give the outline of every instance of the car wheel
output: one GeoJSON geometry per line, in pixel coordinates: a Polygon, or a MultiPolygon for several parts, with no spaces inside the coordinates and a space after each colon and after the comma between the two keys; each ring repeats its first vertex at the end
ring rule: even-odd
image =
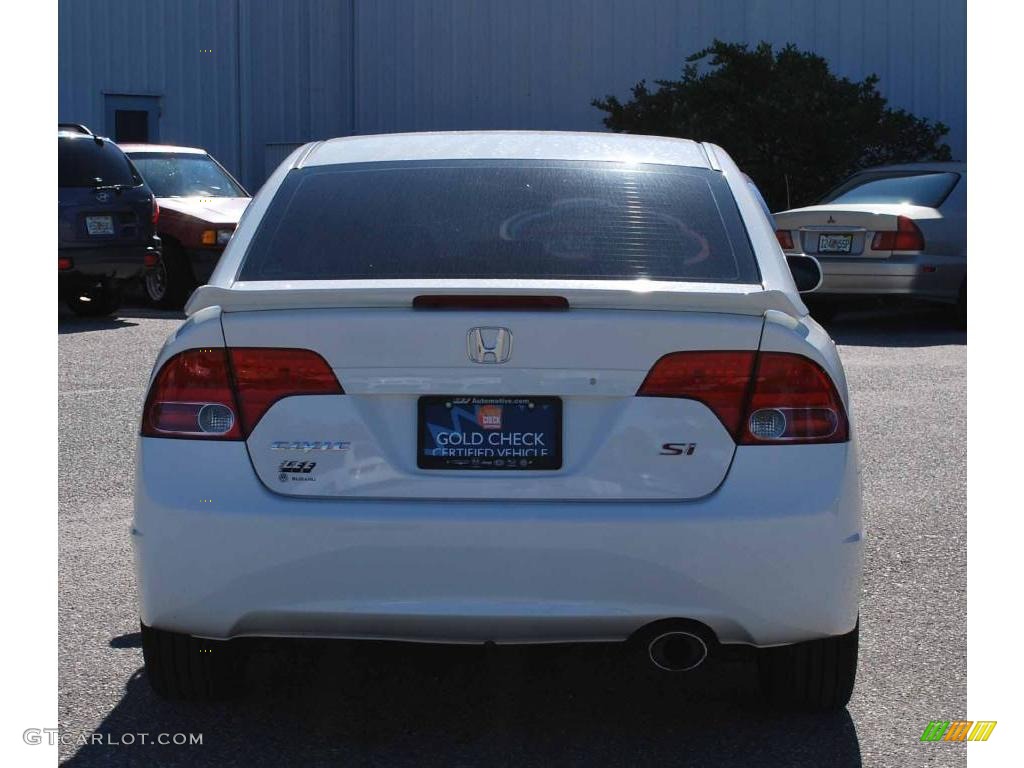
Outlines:
{"type": "Polygon", "coordinates": [[[65,302],[72,312],[83,317],[100,317],[107,316],[113,313],[120,307],[121,299],[120,291],[114,283],[108,281],[88,289],[73,292],[72,295],[66,297],[65,302]]]}
{"type": "Polygon", "coordinates": [[[154,691],[163,698],[197,701],[209,701],[227,698],[237,691],[240,672],[236,654],[230,643],[210,640],[158,629],[141,624],[142,641],[146,675],[154,691]]]}
{"type": "Polygon", "coordinates": [[[859,620],[854,630],[844,635],[774,648],[763,649],[758,652],[758,669],[762,692],[770,703],[789,708],[814,711],[828,711],[841,709],[847,704],[852,694],[856,675],[859,635],[859,620]]]}
{"type": "Polygon", "coordinates": [[[159,306],[162,302],[166,300],[167,290],[167,273],[163,258],[157,260],[157,264],[146,272],[144,280],[144,287],[148,301],[152,304],[159,306]]]}
{"type": "Polygon", "coordinates": [[[185,253],[175,243],[165,242],[159,263],[146,273],[144,285],[148,300],[154,306],[167,309],[181,309],[194,287],[194,283],[185,253]]]}

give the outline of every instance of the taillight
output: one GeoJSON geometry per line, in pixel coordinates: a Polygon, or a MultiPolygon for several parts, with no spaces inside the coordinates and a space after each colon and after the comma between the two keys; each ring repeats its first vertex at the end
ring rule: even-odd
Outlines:
{"type": "Polygon", "coordinates": [[[243,433],[247,436],[270,407],[281,398],[298,395],[343,394],[343,390],[328,363],[318,354],[310,350],[261,348],[231,348],[229,352],[240,406],[243,433]]]}
{"type": "Polygon", "coordinates": [[[654,366],[636,394],[643,396],[677,397],[700,401],[713,411],[737,443],[748,445],[845,442],[849,436],[848,420],[841,400],[828,374],[812,360],[797,354],[773,352],[679,352],[664,356],[654,366]]]}
{"type": "Polygon", "coordinates": [[[226,350],[222,348],[187,350],[172,357],[163,365],[155,378],[148,394],[143,416],[142,434],[154,437],[181,437],[235,440],[242,439],[235,394],[231,385],[226,350]]]}
{"type": "Polygon", "coordinates": [[[677,352],[666,355],[659,359],[647,375],[637,394],[643,396],[672,397],[692,399],[702,402],[716,414],[731,435],[735,436],[741,425],[755,358],[755,352],[737,351],[716,352],[677,352]]]}
{"type": "Polygon", "coordinates": [[[157,224],[159,216],[160,211],[158,203],[154,195],[152,199],[152,222],[154,226],[157,224]]]}
{"type": "Polygon", "coordinates": [[[795,250],[791,232],[788,230],[784,230],[780,229],[775,231],[776,236],[779,243],[783,250],[795,250]]]}
{"type": "Polygon", "coordinates": [[[904,216],[897,216],[897,229],[894,231],[876,232],[872,241],[872,250],[903,251],[915,251],[924,250],[925,246],[923,234],[914,221],[904,216]]]}
{"type": "Polygon", "coordinates": [[[148,268],[156,267],[159,262],[159,257],[157,253],[153,252],[147,252],[144,257],[144,266],[148,268]]]}
{"type": "Polygon", "coordinates": [[[73,259],[66,257],[58,257],[58,271],[64,271],[69,270],[73,268],[73,259]]]}
{"type": "Polygon", "coordinates": [[[437,295],[427,294],[413,297],[413,309],[499,310],[558,310],[569,309],[569,304],[566,298],[559,296],[491,295],[437,295]]]}
{"type": "Polygon", "coordinates": [[[285,396],[318,394],[344,394],[330,367],[319,354],[308,350],[265,348],[213,349],[189,349],[172,357],[163,365],[154,380],[146,401],[141,432],[144,436],[231,440],[244,440],[272,404],[285,396]]]}
{"type": "Polygon", "coordinates": [[[760,352],[757,357],[757,365],[745,419],[738,441],[743,444],[815,443],[845,442],[849,436],[848,421],[843,404],[829,375],[815,362],[799,354],[772,352],[760,352]]]}

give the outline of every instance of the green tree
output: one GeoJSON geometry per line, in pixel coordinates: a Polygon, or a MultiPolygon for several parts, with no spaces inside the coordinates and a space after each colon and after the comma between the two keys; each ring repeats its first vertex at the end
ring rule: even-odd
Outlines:
{"type": "Polygon", "coordinates": [[[788,44],[777,52],[765,41],[754,47],[715,40],[711,46],[686,58],[681,80],[659,80],[653,92],[643,80],[632,88],[632,99],[622,104],[613,94],[591,103],[608,114],[603,123],[612,131],[682,137],[713,142],[723,147],[760,188],[773,211],[812,203],[850,174],[862,168],[888,163],[951,159],[950,148],[940,140],[949,132],[947,126],[890,107],[876,88],[879,78],[874,74],[857,83],[831,73],[825,58],[788,44]]]}

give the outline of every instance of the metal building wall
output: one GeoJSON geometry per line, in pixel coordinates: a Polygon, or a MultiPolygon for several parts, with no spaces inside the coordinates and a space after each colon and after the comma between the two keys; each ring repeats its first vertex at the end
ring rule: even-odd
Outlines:
{"type": "Polygon", "coordinates": [[[793,43],[826,56],[837,73],[859,79],[873,72],[881,77],[880,89],[894,104],[951,125],[950,143],[957,155],[964,156],[966,85],[966,3],[962,0],[505,0],[430,0],[421,3],[404,0],[357,1],[357,125],[360,132],[471,127],[600,129],[602,114],[589,105],[592,98],[614,93],[622,97],[636,81],[677,77],[685,56],[707,45],[715,37],[728,41],[793,43]]]}
{"type": "Polygon", "coordinates": [[[157,95],[160,99],[160,143],[204,146],[251,188],[257,187],[294,146],[310,139],[351,133],[352,84],[351,0],[61,0],[59,11],[59,120],[85,123],[98,132],[113,133],[104,109],[107,94],[157,95]]]}
{"type": "Polygon", "coordinates": [[[239,156],[237,62],[237,14],[235,2],[210,2],[202,0],[145,1],[119,0],[61,0],[58,13],[59,60],[58,71],[58,116],[61,121],[83,122],[98,132],[113,132],[105,123],[105,94],[157,95],[161,98],[160,138],[163,143],[197,143],[206,147],[232,169],[237,169],[239,156]],[[213,49],[211,54],[202,53],[202,49],[213,49]]]}
{"type": "Polygon", "coordinates": [[[893,105],[948,123],[954,156],[966,157],[966,0],[144,0],[60,0],[59,118],[103,126],[103,92],[161,95],[161,141],[205,145],[252,187],[258,185],[293,146],[308,140],[353,133],[482,128],[519,128],[600,130],[602,113],[590,106],[591,99],[613,93],[623,97],[637,80],[676,77],[685,56],[713,40],[791,42],[826,56],[837,73],[859,79],[874,71],[881,77],[880,88],[893,105]]]}
{"type": "Polygon", "coordinates": [[[352,61],[352,1],[346,0],[241,0],[239,17],[242,51],[240,66],[242,103],[243,174],[253,186],[264,179],[296,147],[308,141],[352,133],[353,78],[352,61]]]}

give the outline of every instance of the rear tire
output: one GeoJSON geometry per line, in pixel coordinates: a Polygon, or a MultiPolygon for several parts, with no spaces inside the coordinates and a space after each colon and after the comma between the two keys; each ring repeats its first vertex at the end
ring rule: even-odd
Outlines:
{"type": "Polygon", "coordinates": [[[74,314],[83,317],[102,317],[111,315],[120,307],[121,301],[120,289],[113,283],[108,281],[91,288],[78,291],[72,291],[65,299],[65,303],[74,314]]]}
{"type": "Polygon", "coordinates": [[[156,307],[168,309],[181,309],[195,286],[186,255],[181,248],[172,242],[166,241],[163,246],[162,253],[157,265],[147,272],[143,281],[147,298],[150,304],[156,307]]]}
{"type": "Polygon", "coordinates": [[[761,689],[765,697],[771,704],[787,708],[821,712],[839,710],[849,702],[853,691],[856,675],[859,639],[859,620],[854,630],[844,635],[775,648],[759,650],[757,659],[761,689]]]}
{"type": "Polygon", "coordinates": [[[240,673],[236,651],[229,642],[209,640],[158,629],[141,624],[142,640],[146,674],[152,688],[161,698],[195,701],[211,701],[226,698],[238,692],[240,673]]]}

